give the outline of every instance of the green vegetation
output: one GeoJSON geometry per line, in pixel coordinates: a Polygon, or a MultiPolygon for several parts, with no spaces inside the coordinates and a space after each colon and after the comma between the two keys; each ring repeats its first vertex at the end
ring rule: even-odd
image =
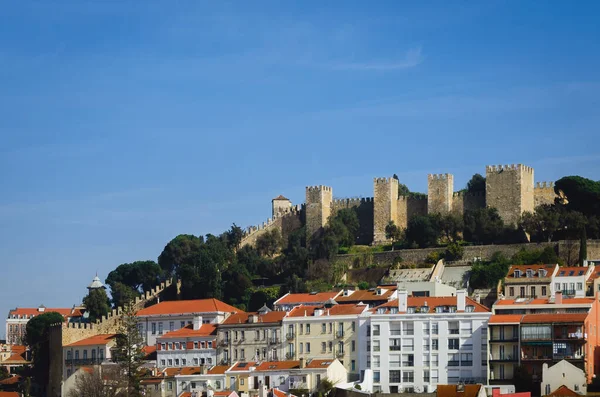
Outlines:
{"type": "Polygon", "coordinates": [[[91,289],[86,297],[84,297],[83,302],[89,316],[89,322],[95,322],[103,317],[101,316],[106,316],[110,310],[110,300],[108,297],[104,288],[91,289]]]}
{"type": "Polygon", "coordinates": [[[46,312],[37,316],[27,322],[26,328],[25,343],[30,349],[32,353],[32,374],[38,384],[43,386],[48,384],[48,380],[49,374],[48,370],[49,366],[49,334],[51,326],[62,323],[64,319],[62,315],[56,312],[46,312]]]}
{"type": "Polygon", "coordinates": [[[112,353],[113,359],[119,367],[121,373],[126,379],[125,395],[130,396],[140,396],[140,388],[141,372],[144,355],[142,349],[144,345],[144,340],[137,327],[137,320],[133,305],[129,304],[125,308],[122,316],[115,347],[112,353]]]}

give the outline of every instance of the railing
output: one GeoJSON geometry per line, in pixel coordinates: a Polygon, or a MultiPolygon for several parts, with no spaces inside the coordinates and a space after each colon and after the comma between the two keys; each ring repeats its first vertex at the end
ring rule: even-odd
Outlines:
{"type": "Polygon", "coordinates": [[[336,333],[336,337],[339,338],[343,338],[344,336],[344,331],[337,331],[336,333]]]}
{"type": "Polygon", "coordinates": [[[290,359],[294,358],[295,354],[294,352],[289,352],[287,353],[286,354],[286,359],[290,359]]]}
{"type": "Polygon", "coordinates": [[[106,361],[104,358],[86,358],[84,359],[65,359],[65,365],[75,365],[73,366],[89,365],[100,364],[106,361]]]}
{"type": "Polygon", "coordinates": [[[458,335],[459,333],[459,329],[449,329],[449,334],[454,334],[458,335]]]}
{"type": "Polygon", "coordinates": [[[293,340],[294,338],[294,334],[292,333],[288,333],[286,334],[286,338],[289,342],[289,340],[293,340]]]}
{"type": "Polygon", "coordinates": [[[345,356],[343,355],[345,354],[344,351],[339,351],[336,353],[336,357],[340,358],[345,356]]]}
{"type": "Polygon", "coordinates": [[[393,336],[400,336],[401,334],[401,330],[397,329],[394,329],[390,330],[390,335],[393,336]]]}
{"type": "Polygon", "coordinates": [[[459,366],[459,361],[457,360],[450,360],[452,361],[448,361],[448,365],[449,367],[452,366],[459,366]]]}
{"type": "Polygon", "coordinates": [[[461,366],[471,366],[473,365],[473,361],[461,361],[461,366]]]}
{"type": "Polygon", "coordinates": [[[229,341],[230,340],[227,339],[219,341],[219,345],[222,346],[227,346],[229,345],[229,341]]]}
{"type": "Polygon", "coordinates": [[[270,345],[274,345],[279,344],[279,340],[276,338],[269,338],[268,344],[269,343],[270,345]]]}
{"type": "Polygon", "coordinates": [[[518,336],[501,336],[497,337],[492,337],[490,340],[491,343],[498,342],[518,342],[519,338],[518,336]]]}
{"type": "Polygon", "coordinates": [[[389,350],[392,351],[401,351],[401,346],[399,345],[391,345],[393,346],[389,346],[389,350]]]}
{"type": "Polygon", "coordinates": [[[413,367],[414,365],[414,361],[402,361],[402,366],[405,367],[413,367]]]}
{"type": "Polygon", "coordinates": [[[500,355],[496,356],[492,355],[492,358],[490,358],[490,361],[516,361],[518,360],[511,355],[503,354],[504,355],[500,355]]]}

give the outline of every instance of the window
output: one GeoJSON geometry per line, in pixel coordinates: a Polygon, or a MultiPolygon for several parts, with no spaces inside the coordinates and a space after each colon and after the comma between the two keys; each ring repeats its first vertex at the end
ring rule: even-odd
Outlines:
{"type": "Polygon", "coordinates": [[[245,358],[245,349],[240,349],[240,355],[242,360],[246,359],[245,358]]]}
{"type": "MultiPolygon", "coordinates": [[[[255,340],[260,340],[260,332],[261,331],[257,330],[255,332],[255,340]]],[[[302,333],[302,325],[300,325],[300,333],[302,333]]]]}
{"type": "Polygon", "coordinates": [[[186,325],[185,326],[185,321],[180,321],[180,328],[184,328],[186,325]]]}
{"type": "Polygon", "coordinates": [[[400,383],[401,381],[401,371],[399,370],[390,370],[389,373],[389,382],[392,383],[400,383]]]}
{"type": "Polygon", "coordinates": [[[514,273],[514,277],[516,278],[520,278],[521,276],[521,271],[519,270],[515,270],[514,273]]]}
{"type": "Polygon", "coordinates": [[[423,351],[427,352],[430,351],[430,342],[428,338],[424,338],[426,339],[423,339],[423,351]]]}
{"type": "Polygon", "coordinates": [[[151,325],[152,330],[151,333],[153,335],[157,334],[156,333],[156,323],[153,322],[151,325]]]}
{"type": "Polygon", "coordinates": [[[322,342],[321,345],[321,352],[324,353],[326,352],[326,342],[322,342]]]}
{"type": "Polygon", "coordinates": [[[168,366],[173,366],[173,360],[172,359],[168,359],[168,366]]]}
{"type": "Polygon", "coordinates": [[[511,297],[515,295],[514,287],[509,287],[509,296],[511,297]]]}
{"type": "Polygon", "coordinates": [[[579,291],[583,290],[583,283],[579,282],[577,284],[577,290],[579,291]]]}
{"type": "Polygon", "coordinates": [[[310,344],[308,341],[306,344],[306,353],[310,353],[310,344]]]}
{"type": "Polygon", "coordinates": [[[371,350],[371,341],[368,340],[367,343],[367,349],[366,347],[367,352],[370,352],[371,350]]]}
{"type": "Polygon", "coordinates": [[[559,291],[561,290],[560,285],[560,283],[555,283],[555,291],[559,291]]]}
{"type": "Polygon", "coordinates": [[[372,326],[372,331],[373,336],[380,336],[380,325],[377,324],[372,326]]]}
{"type": "Polygon", "coordinates": [[[78,360],[79,358],[79,352],[77,349],[75,352],[75,359],[78,360]]]}
{"type": "Polygon", "coordinates": [[[169,331],[174,331],[174,321],[170,321],[169,324],[169,331]]]}
{"type": "Polygon", "coordinates": [[[373,381],[376,382],[380,382],[380,372],[378,371],[374,371],[373,374],[373,381]]]}
{"type": "Polygon", "coordinates": [[[569,283],[569,292],[571,292],[575,291],[575,283],[569,283]]]}
{"type": "Polygon", "coordinates": [[[310,324],[306,324],[306,334],[310,334],[310,324]]]}
{"type": "Polygon", "coordinates": [[[325,333],[326,333],[326,323],[322,323],[322,331],[320,332],[325,333]]]}
{"type": "Polygon", "coordinates": [[[352,332],[355,332],[356,330],[356,325],[354,321],[351,323],[351,328],[352,332]]]}
{"type": "Polygon", "coordinates": [[[546,286],[542,286],[541,289],[541,294],[542,296],[546,296],[547,294],[547,288],[546,286]]]}
{"type": "Polygon", "coordinates": [[[372,364],[374,368],[379,368],[380,366],[380,356],[373,356],[373,362],[372,364]]]}
{"type": "Polygon", "coordinates": [[[73,352],[69,351],[67,353],[67,360],[71,360],[72,358],[72,353],[73,352]]]}
{"type": "Polygon", "coordinates": [[[329,352],[332,352],[333,350],[333,343],[330,341],[328,344],[328,348],[329,352]]]}
{"type": "Polygon", "coordinates": [[[355,341],[353,341],[355,340],[351,341],[351,351],[354,352],[355,350],[355,341]]]}
{"type": "Polygon", "coordinates": [[[414,382],[414,372],[412,371],[403,371],[402,376],[402,382],[405,383],[410,383],[414,382]]]}
{"type": "MultiPolygon", "coordinates": [[[[372,350],[375,352],[379,352],[380,350],[380,342],[379,340],[376,340],[372,341],[372,350]]],[[[391,341],[395,341],[397,340],[393,340],[391,341]]]]}
{"type": "Polygon", "coordinates": [[[408,335],[406,336],[414,335],[414,323],[412,322],[404,322],[402,325],[402,329],[403,335],[408,335]]]}
{"type": "Polygon", "coordinates": [[[521,298],[525,297],[525,287],[520,287],[520,297],[523,297],[521,298]]]}
{"type": "Polygon", "coordinates": [[[414,366],[414,355],[412,354],[403,354],[402,357],[402,366],[405,367],[410,367],[414,366]]]}
{"type": "Polygon", "coordinates": [[[196,341],[194,341],[193,344],[194,349],[198,349],[198,342],[196,341]]]}
{"type": "Polygon", "coordinates": [[[426,323],[423,323],[423,331],[424,335],[430,335],[430,324],[428,322],[424,322],[426,323]]]}
{"type": "Polygon", "coordinates": [[[454,339],[448,339],[448,349],[455,350],[459,349],[459,339],[452,338],[454,339]]]}
{"type": "Polygon", "coordinates": [[[473,354],[471,353],[461,353],[461,366],[472,366],[473,364],[473,354]]]}
{"type": "Polygon", "coordinates": [[[163,324],[164,323],[160,322],[158,324],[158,332],[161,336],[163,333],[163,324]]]}
{"type": "Polygon", "coordinates": [[[84,360],[88,358],[87,349],[85,350],[83,350],[83,358],[84,360]]]}
{"type": "Polygon", "coordinates": [[[430,381],[430,371],[428,370],[424,370],[423,373],[423,380],[425,383],[429,383],[430,381]]]}
{"type": "Polygon", "coordinates": [[[432,354],[431,357],[431,364],[433,367],[437,367],[439,364],[439,358],[438,354],[432,354]]]}
{"type": "Polygon", "coordinates": [[[531,278],[533,277],[533,270],[529,269],[527,269],[526,272],[526,277],[531,278]]]}
{"type": "Polygon", "coordinates": [[[173,390],[173,386],[172,382],[168,382],[167,387],[168,390],[173,390]]]}
{"type": "Polygon", "coordinates": [[[177,357],[175,360],[175,365],[178,366],[179,366],[180,361],[177,357]]]}
{"type": "Polygon", "coordinates": [[[330,322],[329,325],[329,332],[330,334],[333,333],[333,323],[330,322]]]}
{"type": "Polygon", "coordinates": [[[197,358],[192,359],[194,360],[194,365],[196,365],[196,367],[199,363],[199,359],[197,358]]]}
{"type": "Polygon", "coordinates": [[[459,354],[457,353],[452,353],[448,354],[448,366],[459,366],[459,354]]]}
{"type": "Polygon", "coordinates": [[[430,363],[430,360],[429,355],[425,354],[422,359],[423,365],[425,367],[429,367],[430,363]]]}
{"type": "Polygon", "coordinates": [[[432,339],[431,343],[432,345],[432,350],[435,351],[439,350],[439,343],[438,339],[432,339]]]}
{"type": "Polygon", "coordinates": [[[304,350],[303,352],[303,343],[299,343],[299,353],[302,354],[303,354],[304,350]]]}
{"type": "Polygon", "coordinates": [[[356,369],[356,364],[355,360],[351,360],[351,371],[355,371],[356,369]]]}
{"type": "Polygon", "coordinates": [[[432,335],[438,335],[439,333],[439,328],[438,323],[435,322],[431,324],[432,335]]]}
{"type": "Polygon", "coordinates": [[[244,385],[244,378],[240,378],[240,385],[244,385]]]}
{"type": "Polygon", "coordinates": [[[184,357],[182,360],[182,366],[186,366],[187,362],[187,361],[184,357]]]}
{"type": "Polygon", "coordinates": [[[536,290],[535,286],[531,286],[531,297],[536,297],[536,290]]]}
{"type": "Polygon", "coordinates": [[[242,331],[240,332],[241,338],[242,341],[245,340],[245,331],[242,331]]]}
{"type": "Polygon", "coordinates": [[[410,351],[414,350],[414,339],[402,339],[402,350],[405,351],[410,351]]]}

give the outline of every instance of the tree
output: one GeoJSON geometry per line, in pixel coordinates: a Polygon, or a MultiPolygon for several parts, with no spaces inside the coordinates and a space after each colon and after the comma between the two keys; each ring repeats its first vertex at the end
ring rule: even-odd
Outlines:
{"type": "Polygon", "coordinates": [[[359,236],[359,230],[360,226],[357,211],[353,208],[349,209],[342,209],[336,212],[334,216],[329,221],[329,228],[333,231],[337,238],[338,243],[340,246],[349,247],[354,245],[359,236]]]}
{"type": "Polygon", "coordinates": [[[93,368],[91,372],[82,370],[77,373],[73,388],[67,393],[67,397],[122,397],[127,396],[124,382],[119,373],[112,368],[104,366],[93,368]]]}
{"type": "Polygon", "coordinates": [[[51,326],[64,322],[64,317],[60,314],[56,312],[46,312],[27,321],[25,338],[25,342],[32,352],[33,375],[37,383],[43,387],[48,384],[49,366],[49,333],[51,326]]]}
{"type": "Polygon", "coordinates": [[[438,221],[439,227],[443,235],[448,242],[455,242],[459,240],[459,235],[463,232],[464,226],[464,222],[462,216],[452,212],[445,214],[439,216],[438,221]]]}
{"type": "Polygon", "coordinates": [[[227,242],[229,247],[234,250],[238,250],[239,247],[244,235],[244,233],[242,229],[234,223],[233,223],[230,229],[230,230],[225,233],[226,234],[227,242]]]}
{"type": "Polygon", "coordinates": [[[561,192],[566,196],[567,202],[566,206],[568,210],[580,212],[588,216],[596,216],[600,215],[600,181],[597,182],[589,179],[578,176],[568,176],[562,178],[555,182],[555,191],[558,196],[561,192]]]}
{"type": "Polygon", "coordinates": [[[560,214],[553,205],[541,205],[536,207],[534,213],[527,212],[523,213],[519,222],[519,226],[532,237],[532,240],[539,241],[551,241],[554,234],[560,227],[560,214]]]}
{"type": "Polygon", "coordinates": [[[447,245],[444,255],[444,259],[448,261],[453,261],[462,259],[464,254],[464,248],[460,243],[456,242],[452,242],[447,245]]]}
{"type": "Polygon", "coordinates": [[[89,315],[89,319],[92,323],[102,318],[102,316],[106,316],[110,310],[110,301],[108,297],[104,288],[91,289],[87,296],[83,299],[83,303],[89,315]]]}
{"type": "Polygon", "coordinates": [[[143,362],[144,354],[142,350],[144,346],[144,340],[138,329],[136,314],[134,306],[130,304],[125,307],[121,318],[115,347],[113,351],[113,359],[118,365],[121,372],[125,377],[126,387],[125,386],[126,396],[140,396],[140,385],[141,369],[143,362]]]}
{"type": "Polygon", "coordinates": [[[7,379],[10,375],[10,374],[7,367],[3,366],[1,367],[0,368],[0,380],[2,380],[7,379]]]}
{"type": "Polygon", "coordinates": [[[495,252],[487,263],[481,262],[474,263],[471,269],[469,284],[472,288],[488,288],[495,287],[499,280],[503,279],[506,275],[510,266],[511,261],[499,252],[495,252]]]}
{"type": "Polygon", "coordinates": [[[498,241],[502,238],[504,231],[504,224],[496,209],[488,207],[489,208],[483,208],[465,211],[464,216],[464,238],[468,241],[484,244],[490,244],[498,241]]]}
{"type": "Polygon", "coordinates": [[[281,248],[281,235],[278,229],[272,229],[274,230],[267,231],[258,237],[256,241],[256,248],[258,252],[261,256],[273,257],[281,248]]]}
{"type": "Polygon", "coordinates": [[[159,284],[162,276],[162,269],[156,262],[149,260],[144,261],[136,261],[132,263],[125,263],[120,265],[114,270],[109,273],[106,279],[105,283],[111,287],[111,292],[115,283],[120,283],[129,287],[138,292],[138,293],[149,290],[159,284]]]}
{"type": "Polygon", "coordinates": [[[436,223],[436,217],[429,215],[425,215],[423,216],[416,216],[409,220],[406,232],[406,238],[407,242],[415,244],[420,248],[432,247],[437,245],[438,240],[440,236],[440,231],[439,227],[436,223]]]}
{"type": "Polygon", "coordinates": [[[481,193],[485,193],[486,189],[486,178],[481,175],[477,173],[472,176],[472,178],[468,181],[466,189],[468,193],[474,194],[481,193]]]}
{"type": "Polygon", "coordinates": [[[394,221],[390,221],[386,226],[385,229],[386,239],[391,240],[392,242],[392,252],[394,249],[394,244],[399,241],[403,240],[403,234],[404,234],[402,229],[395,225],[394,221]]]}
{"type": "Polygon", "coordinates": [[[111,287],[111,292],[113,308],[123,307],[131,301],[135,300],[135,299],[139,294],[136,290],[131,287],[119,282],[115,282],[111,287]]]}
{"type": "Polygon", "coordinates": [[[198,253],[203,242],[202,237],[197,237],[193,235],[189,235],[181,234],[174,238],[165,246],[158,259],[158,263],[168,277],[169,276],[173,275],[181,265],[190,263],[191,258],[198,253]]]}

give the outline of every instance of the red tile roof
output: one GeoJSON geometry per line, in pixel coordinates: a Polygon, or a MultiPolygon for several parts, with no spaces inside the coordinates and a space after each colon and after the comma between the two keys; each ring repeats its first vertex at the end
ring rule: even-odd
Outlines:
{"type": "Polygon", "coordinates": [[[588,315],[587,313],[557,313],[555,314],[529,314],[523,315],[521,322],[524,323],[583,323],[586,319],[588,315]]]}
{"type": "Polygon", "coordinates": [[[590,267],[559,267],[556,276],[563,277],[568,277],[581,276],[585,275],[588,271],[592,271],[590,267]],[[572,276],[569,272],[573,272],[572,276]]]}
{"type": "Polygon", "coordinates": [[[68,308],[45,308],[44,311],[39,311],[38,308],[15,308],[17,309],[10,310],[8,318],[11,318],[12,315],[19,315],[22,317],[26,315],[29,317],[33,316],[37,316],[46,313],[52,312],[56,312],[66,317],[79,317],[83,315],[82,311],[78,309],[68,308]]]}
{"type": "Polygon", "coordinates": [[[294,307],[289,313],[287,317],[298,317],[313,316],[315,311],[315,310],[319,309],[323,310],[323,315],[328,315],[332,316],[341,315],[350,315],[359,314],[365,311],[368,307],[367,305],[351,304],[337,304],[339,305],[334,305],[330,308],[326,308],[322,306],[308,306],[302,305],[294,307]]]}
{"type": "Polygon", "coordinates": [[[240,312],[240,310],[217,299],[212,298],[210,299],[191,300],[171,301],[164,301],[140,310],[137,312],[137,316],[163,315],[172,314],[186,314],[205,313],[226,312],[230,313],[235,312],[240,312]]]}
{"type": "MultiPolygon", "coordinates": [[[[288,397],[288,395],[287,393],[282,391],[277,388],[273,388],[272,391],[274,397],[288,397]]],[[[291,394],[289,396],[296,397],[295,395],[291,394]]]]}
{"type": "Polygon", "coordinates": [[[216,325],[212,324],[202,324],[198,330],[194,330],[192,325],[188,325],[185,327],[175,331],[171,331],[157,338],[159,339],[177,338],[194,337],[198,337],[216,335],[216,325]]]}
{"type": "MultiPolygon", "coordinates": [[[[507,299],[499,300],[494,304],[503,306],[508,305],[541,305],[545,304],[550,305],[555,305],[555,303],[550,303],[547,298],[540,298],[536,299],[526,299],[522,301],[512,300],[507,299]]],[[[573,305],[585,305],[594,303],[594,298],[562,298],[562,304],[573,305]]]]}
{"type": "Polygon", "coordinates": [[[186,392],[182,393],[179,397],[191,397],[192,395],[192,393],[190,392],[186,392]]]}
{"type": "Polygon", "coordinates": [[[201,367],[172,367],[170,368],[166,368],[164,371],[164,375],[168,377],[171,377],[177,375],[196,375],[204,373],[201,367]]]}
{"type": "Polygon", "coordinates": [[[117,334],[101,334],[86,338],[81,340],[70,344],[65,346],[73,347],[76,346],[104,345],[107,345],[116,338],[117,334]]]}
{"type": "Polygon", "coordinates": [[[546,396],[549,397],[577,397],[581,396],[581,395],[565,386],[566,385],[562,385],[554,391],[548,395],[546,396]]]}
{"type": "Polygon", "coordinates": [[[1,362],[0,365],[12,365],[29,364],[29,361],[23,356],[24,352],[20,352],[22,353],[13,353],[6,359],[1,362]]]}
{"type": "Polygon", "coordinates": [[[251,313],[242,312],[230,315],[221,325],[243,324],[247,324],[249,319],[251,315],[258,315],[258,323],[280,323],[287,313],[284,311],[272,311],[264,314],[259,314],[255,312],[251,313]]]}
{"type": "Polygon", "coordinates": [[[21,376],[19,375],[15,375],[0,381],[0,385],[13,385],[19,383],[21,379],[21,376]]]}
{"type": "Polygon", "coordinates": [[[273,201],[278,200],[288,200],[288,201],[290,200],[282,195],[280,195],[275,198],[271,200],[273,201]]]}
{"type": "Polygon", "coordinates": [[[235,392],[233,391],[229,391],[223,390],[225,391],[215,391],[214,394],[216,396],[228,396],[235,392]]]}
{"type": "Polygon", "coordinates": [[[377,289],[373,290],[359,290],[355,291],[348,296],[341,295],[335,299],[337,303],[352,302],[364,302],[377,301],[388,300],[393,295],[397,288],[396,286],[385,286],[383,287],[378,287],[386,290],[383,294],[379,295],[377,293],[377,289]]]}
{"type": "Polygon", "coordinates": [[[333,361],[333,359],[313,359],[306,363],[306,368],[313,368],[311,369],[320,368],[325,368],[330,366],[333,361]]]}
{"type": "Polygon", "coordinates": [[[224,374],[227,369],[229,369],[229,366],[227,365],[218,365],[214,366],[207,371],[207,374],[214,375],[224,374]]]}
{"type": "Polygon", "coordinates": [[[521,320],[523,316],[522,314],[495,314],[490,317],[489,324],[520,324],[521,320]]]}
{"type": "Polygon", "coordinates": [[[10,392],[0,391],[0,397],[20,397],[19,393],[17,392],[10,392]]]}
{"type": "Polygon", "coordinates": [[[437,385],[437,397],[474,397],[478,396],[480,390],[483,386],[479,384],[472,385],[468,384],[461,388],[460,390],[458,385],[437,385]]]}
{"type": "Polygon", "coordinates": [[[256,371],[276,371],[296,368],[300,368],[300,361],[296,360],[291,360],[287,361],[267,361],[262,363],[256,367],[256,371]]]}
{"type": "Polygon", "coordinates": [[[514,274],[514,270],[521,270],[521,278],[526,278],[526,270],[534,270],[534,279],[535,277],[539,278],[538,271],[542,269],[546,270],[547,274],[542,277],[550,277],[554,271],[556,264],[537,264],[533,265],[512,265],[509,269],[506,278],[515,279],[514,274]]]}
{"type": "MultiPolygon", "coordinates": [[[[457,297],[409,297],[407,299],[407,306],[412,307],[421,308],[425,306],[429,307],[429,313],[435,313],[435,308],[441,306],[457,306],[457,297]]],[[[468,297],[466,297],[466,305],[474,306],[474,312],[489,312],[491,310],[468,297]]],[[[376,307],[373,311],[377,313],[377,309],[382,308],[398,307],[398,300],[396,299],[376,307]]]]}
{"type": "Polygon", "coordinates": [[[292,304],[315,303],[323,303],[330,299],[334,299],[342,292],[340,291],[336,292],[321,292],[313,294],[314,293],[291,293],[284,296],[276,301],[275,304],[279,305],[284,304],[292,304]]]}
{"type": "Polygon", "coordinates": [[[255,367],[259,363],[251,361],[253,362],[235,362],[233,366],[230,367],[228,371],[234,372],[241,371],[239,372],[248,371],[250,367],[255,367]]]}

